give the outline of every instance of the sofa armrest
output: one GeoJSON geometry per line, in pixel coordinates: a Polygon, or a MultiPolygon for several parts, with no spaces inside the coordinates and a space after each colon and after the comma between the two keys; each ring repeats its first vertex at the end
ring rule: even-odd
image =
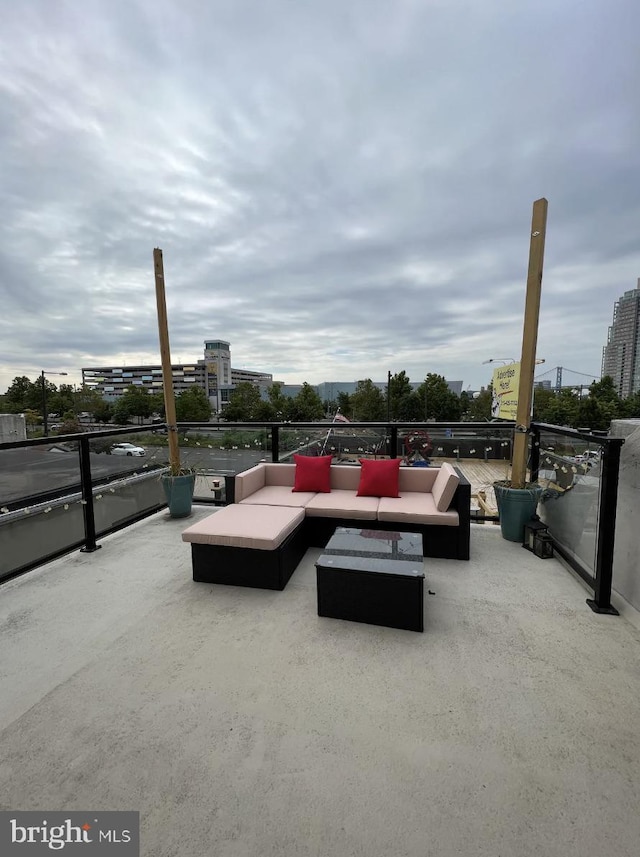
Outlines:
{"type": "Polygon", "coordinates": [[[235,476],[235,481],[234,502],[238,503],[250,496],[258,490],[265,487],[266,473],[266,467],[264,463],[259,464],[235,476]]]}
{"type": "Polygon", "coordinates": [[[457,511],[461,519],[464,517],[470,521],[471,499],[471,485],[460,469],[454,466],[454,468],[459,477],[459,481],[449,508],[457,511]]]}
{"type": "Polygon", "coordinates": [[[458,558],[468,560],[470,555],[470,534],[471,512],[471,485],[459,468],[455,468],[460,480],[455,492],[450,508],[454,509],[458,512],[460,536],[458,546],[458,558]]]}

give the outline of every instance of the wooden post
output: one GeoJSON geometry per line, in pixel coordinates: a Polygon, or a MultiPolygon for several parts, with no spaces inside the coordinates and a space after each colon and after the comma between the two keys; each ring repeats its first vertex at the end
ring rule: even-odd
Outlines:
{"type": "Polygon", "coordinates": [[[175,402],[169,341],[164,281],[163,261],[162,250],[156,247],[153,252],[158,323],[166,420],[168,434],[169,456],[171,475],[178,475],[180,470],[180,457],[177,431],[175,402]]]}
{"type": "Polygon", "coordinates": [[[526,474],[528,434],[531,418],[536,350],[542,278],[548,202],[544,197],[534,202],[533,207],[530,247],[520,368],[519,390],[513,453],[512,478],[511,483],[513,488],[523,488],[526,484],[526,474]]]}

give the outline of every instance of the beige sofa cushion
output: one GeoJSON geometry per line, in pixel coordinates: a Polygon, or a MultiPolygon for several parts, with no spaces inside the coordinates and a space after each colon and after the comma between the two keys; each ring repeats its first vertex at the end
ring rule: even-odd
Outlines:
{"type": "Polygon", "coordinates": [[[261,550],[275,550],[284,540],[291,533],[301,524],[304,518],[304,510],[277,506],[265,506],[259,509],[252,506],[244,506],[240,504],[233,504],[223,508],[186,529],[182,534],[182,541],[214,545],[250,548],[261,550]]]}
{"type": "Polygon", "coordinates": [[[459,483],[459,477],[452,465],[445,462],[441,466],[432,489],[433,497],[435,501],[436,509],[441,512],[447,511],[450,505],[456,490],[459,483]]]}
{"type": "MultiPolygon", "coordinates": [[[[376,520],[379,498],[371,497],[357,497],[354,490],[332,489],[331,493],[316,494],[306,505],[305,510],[306,515],[318,517],[338,517],[368,520],[376,520]]],[[[359,473],[359,468],[355,468],[359,473]]]]}
{"type": "Polygon", "coordinates": [[[433,494],[421,492],[402,492],[400,498],[380,498],[377,516],[378,520],[383,521],[413,524],[435,524],[454,527],[459,525],[459,514],[455,511],[449,511],[441,512],[437,510],[433,494]]]}
{"type": "Polygon", "coordinates": [[[400,493],[407,492],[431,492],[440,469],[439,467],[425,467],[401,466],[399,470],[399,478],[398,485],[400,493]]]}
{"type": "Polygon", "coordinates": [[[331,480],[331,489],[350,490],[355,494],[359,485],[361,469],[359,466],[351,465],[332,465],[330,470],[331,480]]]}
{"type": "Polygon", "coordinates": [[[238,502],[265,486],[266,468],[265,464],[261,463],[235,476],[235,501],[238,502]]]}
{"type": "Polygon", "coordinates": [[[239,504],[254,505],[266,505],[283,506],[299,508],[304,508],[311,499],[315,496],[315,492],[293,492],[291,487],[287,486],[273,485],[267,485],[241,500],[239,504]]]}
{"type": "Polygon", "coordinates": [[[295,482],[295,464],[281,463],[264,463],[265,471],[265,485],[278,486],[288,486],[292,489],[295,482]]]}
{"type": "Polygon", "coordinates": [[[265,486],[279,486],[293,488],[295,477],[295,465],[266,462],[261,462],[248,470],[236,475],[235,480],[235,501],[240,502],[265,486]]]}

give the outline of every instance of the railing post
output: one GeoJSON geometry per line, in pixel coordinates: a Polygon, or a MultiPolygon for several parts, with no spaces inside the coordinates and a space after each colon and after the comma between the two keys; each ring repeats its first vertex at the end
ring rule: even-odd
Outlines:
{"type": "Polygon", "coordinates": [[[279,426],[275,425],[272,425],[271,430],[272,462],[279,462],[279,426]]]}
{"type": "Polygon", "coordinates": [[[89,439],[86,437],[82,437],[79,442],[80,471],[85,537],[85,545],[81,548],[81,552],[94,552],[102,546],[96,544],[96,537],[91,470],[90,463],[90,452],[89,439]]]}
{"type": "Polygon", "coordinates": [[[225,475],[225,505],[231,505],[235,503],[235,474],[233,475],[225,475]]]}
{"type": "Polygon", "coordinates": [[[594,599],[587,599],[587,603],[594,612],[615,615],[620,615],[610,603],[611,596],[615,534],[615,527],[620,460],[622,441],[608,441],[603,447],[600,484],[595,576],[594,599]]]}
{"type": "Polygon", "coordinates": [[[530,482],[537,482],[539,474],[540,454],[540,431],[533,423],[530,427],[531,444],[530,449],[530,482]]]}
{"type": "Polygon", "coordinates": [[[397,458],[398,444],[398,429],[397,425],[392,425],[390,428],[390,444],[389,457],[394,459],[397,458]]]}

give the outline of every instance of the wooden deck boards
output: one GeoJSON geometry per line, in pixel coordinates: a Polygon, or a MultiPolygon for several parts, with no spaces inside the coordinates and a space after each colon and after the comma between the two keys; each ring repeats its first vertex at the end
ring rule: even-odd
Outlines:
{"type": "Polygon", "coordinates": [[[446,461],[459,468],[471,484],[472,509],[477,509],[488,515],[497,515],[497,510],[493,487],[494,482],[508,478],[510,474],[510,466],[508,461],[485,461],[466,459],[459,459],[436,459],[432,463],[437,464],[441,461],[446,461]]]}

